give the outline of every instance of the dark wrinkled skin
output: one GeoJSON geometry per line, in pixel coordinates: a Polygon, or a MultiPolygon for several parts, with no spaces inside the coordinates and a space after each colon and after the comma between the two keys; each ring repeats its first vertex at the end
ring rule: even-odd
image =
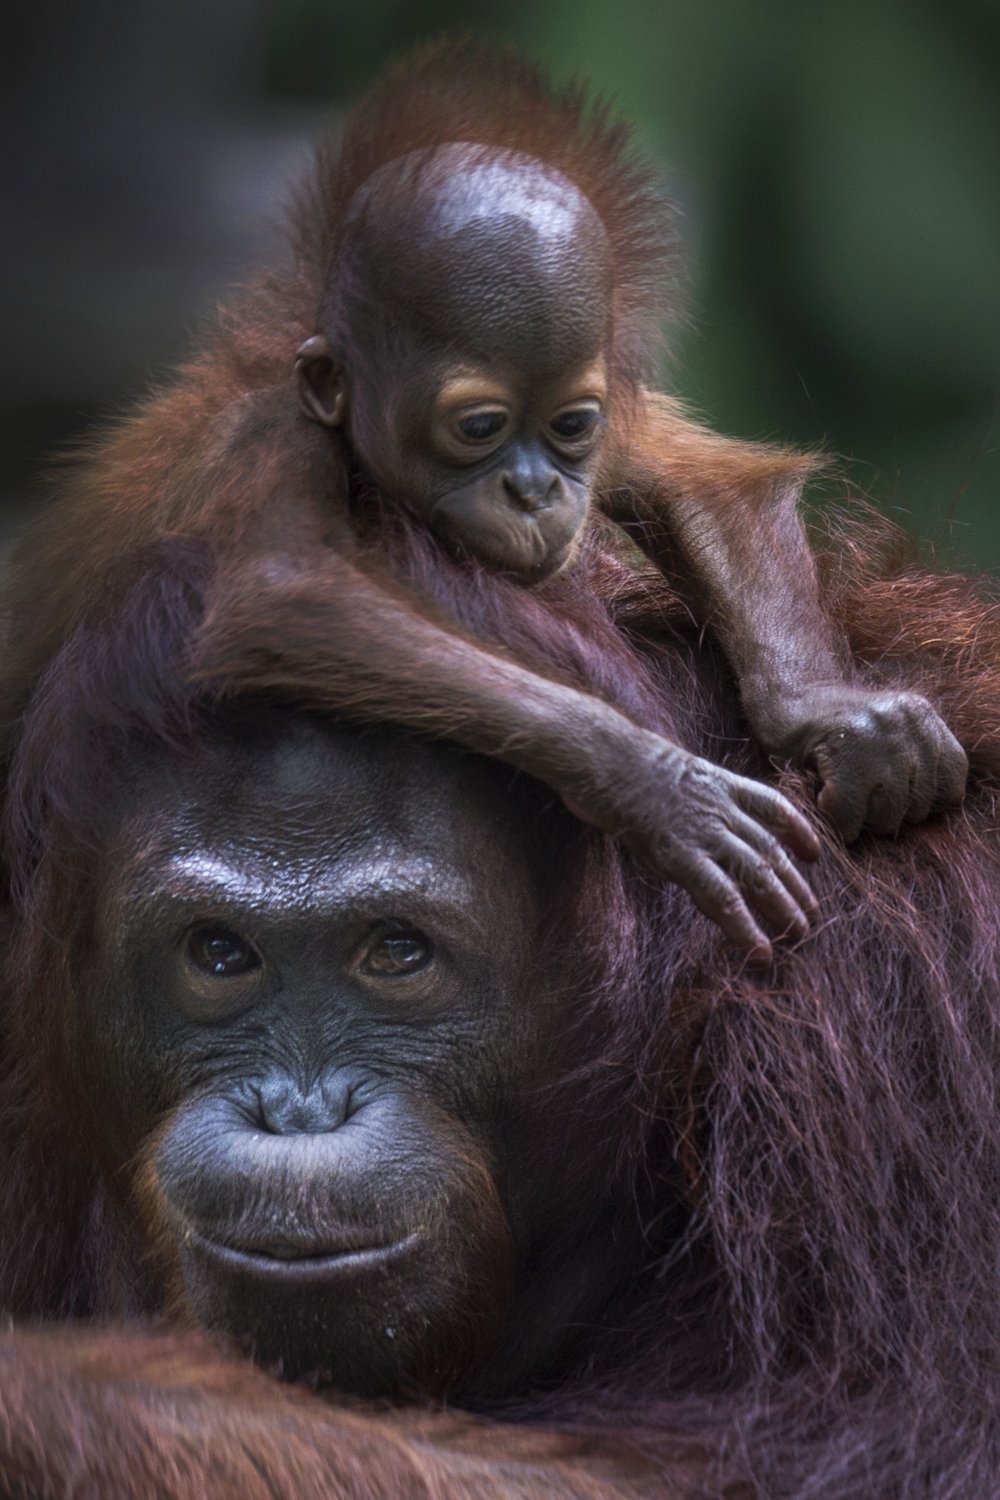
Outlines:
{"type": "Polygon", "coordinates": [[[99,894],[100,930],[86,979],[81,1061],[112,1158],[123,1172],[145,1160],[138,1190],[148,1228],[158,1241],[162,1286],[153,1294],[202,1326],[234,1335],[251,1353],[290,1376],[314,1371],[341,1388],[371,1396],[409,1388],[469,1390],[480,1355],[498,1380],[558,1357],[573,1323],[597,1319],[611,1287],[608,1254],[619,1271],[641,1252],[595,1222],[567,1222],[574,1210],[539,1165],[533,1143],[541,1126],[530,1105],[564,1019],[545,1001],[531,963],[541,875],[534,834],[480,762],[385,731],[363,737],[278,714],[269,727],[224,736],[185,770],[151,767],[132,789],[103,865],[99,894]],[[560,1291],[526,1275],[524,1262],[545,1263],[545,1245],[568,1233],[575,1248],[551,1261],[560,1291]]]}
{"type": "MultiPolygon", "coordinates": [[[[441,147],[430,164],[410,157],[384,167],[356,197],[351,233],[334,274],[324,331],[303,346],[297,366],[302,405],[312,420],[342,429],[359,464],[450,545],[531,584],[569,562],[592,500],[610,398],[605,360],[610,328],[612,282],[606,233],[590,203],[566,178],[528,157],[485,157],[472,146],[441,147]],[[501,412],[506,424],[493,440],[465,443],[455,431],[455,419],[486,410],[501,412]],[[574,443],[560,442],[551,425],[568,410],[590,412],[588,430],[574,443]]],[[[884,834],[962,800],[966,768],[964,753],[930,705],[913,694],[881,692],[875,712],[869,691],[809,678],[838,670],[823,641],[814,640],[817,602],[798,626],[796,604],[771,618],[771,581],[747,577],[743,559],[695,512],[675,519],[706,599],[706,613],[738,671],[750,722],[765,748],[815,766],[824,784],[819,805],[851,841],[864,825],[884,834]],[[764,668],[794,661],[792,676],[764,668]]],[[[810,861],[819,845],[806,821],[780,796],[637,730],[634,744],[612,747],[611,759],[650,800],[630,799],[635,821],[623,825],[621,798],[604,818],[596,802],[563,797],[581,816],[621,836],[656,874],[676,881],[754,962],[769,963],[773,949],[754,912],[792,939],[805,935],[816,902],[785,850],[810,861]]],[[[796,519],[797,535],[771,566],[801,569],[813,586],[813,565],[796,519]]],[[[743,554],[749,545],[742,531],[735,543],[743,554]]]]}
{"type": "Polygon", "coordinates": [[[567,806],[585,821],[597,823],[625,843],[648,868],[665,875],[690,893],[696,905],[758,964],[771,961],[772,948],[751,914],[752,909],[771,923],[781,934],[797,940],[808,933],[808,914],[816,910],[815,896],[781,845],[785,844],[801,858],[813,859],[819,846],[815,833],[788,800],[770,786],[735,774],[647,732],[635,730],[639,751],[631,775],[632,799],[627,823],[617,823],[618,806],[599,824],[592,811],[567,799],[567,806]]]}

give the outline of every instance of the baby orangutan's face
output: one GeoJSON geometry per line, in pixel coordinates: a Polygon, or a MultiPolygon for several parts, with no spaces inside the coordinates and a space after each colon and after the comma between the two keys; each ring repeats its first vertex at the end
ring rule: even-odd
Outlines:
{"type": "Polygon", "coordinates": [[[303,404],[314,420],[343,427],[357,460],[389,497],[408,507],[455,550],[530,582],[549,576],[568,561],[586,518],[607,423],[608,389],[606,350],[611,330],[611,270],[607,235],[591,205],[568,180],[527,156],[485,157],[475,148],[457,145],[440,149],[429,167],[394,163],[373,178],[357,208],[340,322],[302,347],[298,368],[303,404]]]}
{"type": "Polygon", "coordinates": [[[569,559],[587,512],[606,423],[607,381],[602,354],[565,371],[533,377],[466,359],[444,361],[401,382],[382,403],[382,420],[376,424],[376,411],[365,411],[367,392],[356,392],[354,410],[359,418],[349,429],[358,458],[388,493],[407,505],[449,544],[489,566],[533,581],[552,574],[569,559]]]}

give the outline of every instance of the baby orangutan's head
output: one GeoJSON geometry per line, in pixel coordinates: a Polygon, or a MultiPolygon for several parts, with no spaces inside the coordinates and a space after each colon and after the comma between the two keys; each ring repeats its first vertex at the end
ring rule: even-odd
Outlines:
{"type": "Polygon", "coordinates": [[[533,582],[566,564],[587,513],[607,418],[612,279],[608,235],[588,199],[562,173],[523,153],[456,143],[399,158],[378,170],[355,195],[328,289],[321,333],[302,347],[297,365],[307,414],[330,426],[343,426],[355,456],[375,481],[459,551],[533,582]]]}

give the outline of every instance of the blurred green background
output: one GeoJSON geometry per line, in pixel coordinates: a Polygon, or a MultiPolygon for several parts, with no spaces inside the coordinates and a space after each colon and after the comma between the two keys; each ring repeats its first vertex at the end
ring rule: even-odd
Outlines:
{"type": "Polygon", "coordinates": [[[181,352],[200,313],[253,260],[281,254],[273,223],[283,186],[318,130],[335,126],[342,107],[389,56],[447,28],[496,34],[536,52],[560,74],[579,68],[636,122],[643,145],[659,159],[680,212],[690,260],[689,313],[666,378],[723,432],[823,446],[850,459],[853,479],[953,561],[1000,569],[1000,0],[496,0],[97,0],[82,6],[47,0],[28,9],[12,0],[0,57],[0,115],[9,180],[0,190],[4,371],[0,373],[0,485],[10,533],[32,502],[32,478],[48,446],[156,377],[181,352]]]}

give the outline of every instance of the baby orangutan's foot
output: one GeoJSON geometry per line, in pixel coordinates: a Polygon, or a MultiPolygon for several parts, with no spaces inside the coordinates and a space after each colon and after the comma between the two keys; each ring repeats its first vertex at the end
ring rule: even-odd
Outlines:
{"type": "Polygon", "coordinates": [[[817,803],[849,844],[866,828],[880,835],[895,835],[904,823],[921,823],[934,809],[960,805],[964,795],[968,765],[964,750],[927,699],[913,692],[859,688],[844,684],[807,689],[783,710],[785,721],[781,741],[768,746],[816,768],[823,785],[817,803]]]}

